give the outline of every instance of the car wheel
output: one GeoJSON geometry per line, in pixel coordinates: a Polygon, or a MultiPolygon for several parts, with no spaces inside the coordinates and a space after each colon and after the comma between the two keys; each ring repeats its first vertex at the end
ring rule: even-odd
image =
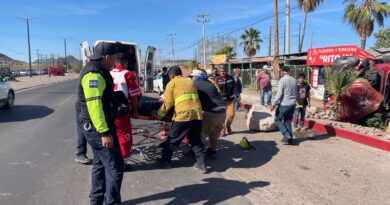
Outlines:
{"type": "Polygon", "coordinates": [[[13,92],[9,92],[8,94],[7,101],[5,105],[5,108],[10,109],[14,107],[14,104],[15,96],[13,92]]]}

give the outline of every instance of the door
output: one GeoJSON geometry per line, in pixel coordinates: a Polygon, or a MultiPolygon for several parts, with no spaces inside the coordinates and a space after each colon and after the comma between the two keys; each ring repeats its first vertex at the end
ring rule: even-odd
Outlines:
{"type": "Polygon", "coordinates": [[[148,47],[146,53],[145,59],[145,63],[144,76],[145,77],[144,90],[146,92],[152,92],[154,87],[153,84],[153,80],[154,80],[153,76],[154,60],[154,55],[156,48],[149,46],[148,47]]]}
{"type": "Polygon", "coordinates": [[[7,79],[0,76],[0,99],[3,99],[7,98],[8,93],[6,92],[8,91],[7,86],[7,79]]]}

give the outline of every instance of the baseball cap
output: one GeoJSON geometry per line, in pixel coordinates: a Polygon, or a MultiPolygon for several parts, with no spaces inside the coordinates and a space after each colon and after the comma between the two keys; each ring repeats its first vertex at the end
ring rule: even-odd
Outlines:
{"type": "Polygon", "coordinates": [[[190,76],[193,77],[197,77],[203,75],[201,70],[197,69],[194,69],[191,74],[190,76]]]}
{"type": "Polygon", "coordinates": [[[113,55],[117,53],[118,53],[118,45],[117,43],[99,42],[94,48],[93,54],[89,56],[89,59],[94,60],[98,60],[102,58],[104,56],[109,55],[113,55]]]}

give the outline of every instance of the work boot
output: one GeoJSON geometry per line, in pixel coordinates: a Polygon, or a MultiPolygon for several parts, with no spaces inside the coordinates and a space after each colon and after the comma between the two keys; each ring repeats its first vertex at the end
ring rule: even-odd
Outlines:
{"type": "Polygon", "coordinates": [[[207,148],[205,152],[207,157],[210,159],[215,160],[217,158],[216,153],[216,151],[214,151],[210,148],[207,148]]]}
{"type": "Polygon", "coordinates": [[[195,163],[193,167],[195,169],[199,171],[203,174],[206,174],[208,171],[206,166],[203,162],[203,164],[197,163],[195,163]]]}
{"type": "Polygon", "coordinates": [[[75,160],[75,162],[82,164],[90,164],[92,160],[90,159],[85,155],[76,155],[75,160]]]}

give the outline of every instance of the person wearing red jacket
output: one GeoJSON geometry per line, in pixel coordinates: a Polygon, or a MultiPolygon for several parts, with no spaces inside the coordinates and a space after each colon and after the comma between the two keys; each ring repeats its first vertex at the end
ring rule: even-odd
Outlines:
{"type": "MultiPolygon", "coordinates": [[[[131,149],[133,142],[132,132],[131,117],[136,118],[138,114],[137,110],[138,106],[138,101],[142,94],[140,89],[136,81],[136,72],[127,70],[128,66],[128,56],[123,53],[117,53],[116,56],[116,66],[110,73],[113,78],[114,82],[114,92],[122,92],[128,107],[130,108],[130,112],[126,112],[121,115],[116,117],[115,121],[115,125],[117,129],[117,133],[119,140],[121,152],[124,159],[128,158],[130,155],[131,149]]],[[[126,163],[125,162],[125,168],[130,170],[131,166],[126,163]]]]}

